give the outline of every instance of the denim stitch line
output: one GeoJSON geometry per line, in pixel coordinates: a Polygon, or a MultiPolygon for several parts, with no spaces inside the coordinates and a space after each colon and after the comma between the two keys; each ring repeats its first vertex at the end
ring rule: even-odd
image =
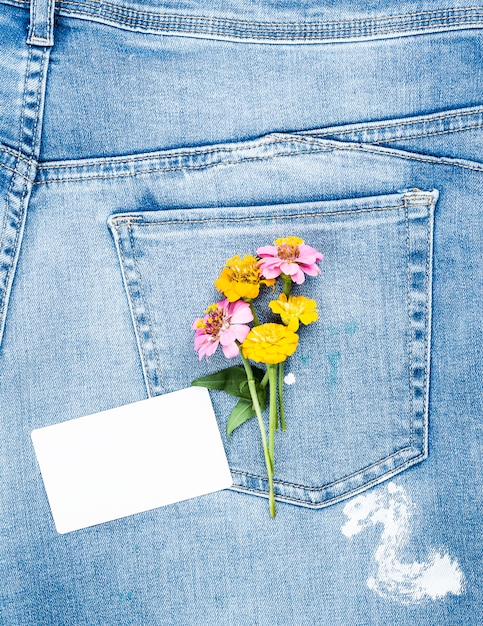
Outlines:
{"type": "Polygon", "coordinates": [[[30,69],[32,58],[32,49],[30,46],[28,50],[28,55],[25,75],[23,89],[22,102],[21,109],[22,111],[20,120],[19,135],[19,153],[22,149],[24,129],[24,122],[26,106],[26,99],[27,87],[28,79],[30,75],[30,69]]]}
{"type": "MultiPolygon", "coordinates": [[[[161,225],[183,224],[210,223],[216,222],[221,223],[234,222],[238,223],[243,222],[258,221],[262,221],[268,217],[265,215],[245,217],[237,217],[231,218],[229,217],[192,219],[154,220],[145,220],[135,221],[138,226],[144,226],[156,224],[161,225]]],[[[365,209],[356,209],[345,211],[340,211],[305,213],[300,213],[284,215],[270,215],[270,218],[275,220],[294,219],[314,217],[326,217],[334,215],[359,214],[370,212],[393,211],[403,209],[405,205],[389,205],[382,207],[373,207],[365,209]]],[[[130,222],[130,217],[125,218],[122,216],[118,218],[113,216],[112,220],[122,224],[124,219],[126,219],[126,223],[130,222]]],[[[277,205],[272,205],[272,209],[277,207],[277,205]]],[[[243,209],[245,207],[238,207],[243,209]]],[[[304,204],[303,202],[298,204],[304,204]]]]}
{"type": "MultiPolygon", "coordinates": [[[[28,182],[30,182],[30,170],[34,165],[34,161],[30,161],[27,166],[27,176],[23,176],[23,184],[18,211],[18,215],[16,219],[16,227],[13,242],[12,251],[3,284],[0,303],[0,339],[2,334],[4,324],[9,282],[11,273],[18,254],[18,247],[20,234],[23,229],[23,219],[27,208],[24,204],[28,189],[28,182]]],[[[32,79],[30,68],[32,64],[32,57],[31,48],[29,48],[28,60],[24,84],[24,90],[22,102],[22,109],[20,135],[19,145],[21,146],[23,141],[25,115],[27,99],[27,92],[29,83],[32,79]]],[[[44,70],[47,57],[42,54],[39,60],[39,69],[40,75],[37,81],[38,83],[37,91],[35,95],[36,99],[34,133],[32,136],[32,146],[34,145],[36,129],[39,115],[40,99],[40,89],[43,82],[44,70]]],[[[7,197],[5,219],[6,220],[10,205],[9,200],[15,178],[15,175],[12,175],[7,193],[7,197]]]]}
{"type": "Polygon", "coordinates": [[[446,134],[450,133],[461,132],[473,129],[483,128],[483,124],[479,124],[474,126],[469,126],[441,131],[437,131],[430,133],[421,134],[396,137],[392,137],[382,140],[373,141],[372,144],[380,144],[389,142],[400,141],[415,139],[446,134]]]}
{"type": "MultiPolygon", "coordinates": [[[[317,139],[317,135],[311,135],[309,130],[306,136],[302,130],[300,133],[294,132],[287,132],[283,133],[275,132],[268,136],[269,140],[260,139],[244,143],[244,145],[236,145],[191,151],[188,147],[184,151],[172,152],[159,151],[153,154],[125,157],[111,157],[67,162],[56,164],[56,162],[45,162],[39,166],[39,170],[46,171],[53,169],[67,169],[72,168],[77,169],[99,165],[107,165],[132,164],[138,161],[142,162],[159,159],[170,159],[180,157],[188,157],[216,153],[221,154],[255,150],[261,147],[279,144],[301,143],[306,145],[319,146],[321,141],[327,141],[325,151],[330,152],[334,150],[357,149],[363,149],[363,142],[357,142],[358,146],[339,145],[330,140],[317,139]]],[[[427,159],[436,160],[444,159],[444,157],[433,157],[428,154],[427,159]]],[[[182,168],[192,166],[178,166],[182,168]]],[[[46,181],[39,181],[39,184],[46,181]]]]}
{"type": "MultiPolygon", "coordinates": [[[[131,9],[103,0],[98,8],[105,6],[128,11],[150,16],[155,15],[165,16],[179,18],[190,18],[204,20],[217,20],[230,23],[242,23],[254,25],[262,24],[272,26],[276,26],[295,25],[304,24],[304,22],[260,22],[256,21],[229,19],[231,18],[211,18],[207,16],[201,16],[170,13],[157,13],[131,9]]],[[[452,7],[445,9],[437,9],[433,11],[426,11],[403,14],[399,14],[388,16],[384,16],[369,18],[370,21],[381,21],[395,19],[399,18],[416,17],[427,15],[432,15],[449,13],[477,11],[481,9],[478,5],[471,7],[452,7]]],[[[339,25],[363,23],[367,23],[368,17],[363,19],[338,21],[320,22],[322,24],[339,25]]],[[[67,0],[61,0],[60,6],[67,4],[78,5],[78,3],[67,0]]],[[[306,23],[311,24],[311,22],[305,22],[306,23]]]]}
{"type": "MultiPolygon", "coordinates": [[[[17,225],[17,230],[14,237],[14,244],[12,252],[6,272],[5,277],[2,281],[2,287],[0,303],[0,339],[2,334],[3,320],[5,309],[10,274],[15,254],[16,246],[18,239],[17,233],[22,215],[22,207],[21,205],[17,225]]],[[[23,141],[26,105],[28,85],[32,61],[32,51],[29,47],[26,67],[26,71],[23,84],[23,89],[21,109],[21,113],[19,131],[19,154],[21,150],[23,141]]],[[[7,191],[4,220],[2,226],[2,233],[0,241],[3,245],[3,241],[6,231],[6,226],[8,217],[10,213],[10,198],[15,178],[15,173],[11,177],[7,191]]],[[[20,201],[23,202],[23,193],[20,201]]],[[[17,170],[17,162],[14,169],[17,170]]],[[[24,179],[24,186],[27,184],[24,179]]]]}
{"type": "MultiPolygon", "coordinates": [[[[480,13],[474,13],[480,11],[481,7],[456,7],[431,11],[416,12],[389,16],[374,17],[356,20],[305,22],[258,22],[225,18],[211,18],[207,16],[201,16],[174,14],[164,14],[151,12],[137,11],[106,2],[100,5],[85,7],[91,11],[70,8],[63,9],[63,5],[86,6],[64,0],[56,10],[60,13],[67,13],[71,12],[95,17],[100,15],[101,7],[111,7],[114,13],[128,13],[133,16],[147,15],[151,20],[158,20],[162,19],[170,21],[181,20],[197,21],[212,27],[214,20],[217,24],[236,25],[250,25],[274,28],[288,28],[292,27],[303,28],[323,28],[327,29],[342,25],[355,30],[368,27],[368,25],[373,24],[373,29],[377,30],[378,23],[396,21],[392,28],[397,28],[397,21],[406,20],[403,24],[408,23],[409,18],[418,18],[424,16],[433,16],[414,21],[421,22],[432,20],[438,22],[449,19],[453,22],[457,19],[470,20],[475,17],[481,17],[480,13]]],[[[139,22],[144,18],[138,18],[139,22]]]]}
{"type": "MultiPolygon", "coordinates": [[[[284,143],[279,139],[258,144],[252,147],[246,146],[241,147],[209,149],[190,152],[179,152],[142,156],[125,159],[113,157],[111,161],[103,159],[95,159],[83,161],[82,164],[73,165],[68,163],[55,164],[45,163],[39,165],[39,171],[45,171],[57,169],[67,169],[71,167],[88,167],[103,164],[110,163],[114,165],[134,163],[138,161],[142,162],[164,158],[170,158],[189,157],[216,153],[231,152],[254,149],[279,143],[284,143]]],[[[419,120],[384,126],[376,126],[366,127],[359,129],[344,130],[339,132],[317,133],[310,131],[302,131],[302,133],[307,133],[307,136],[324,138],[325,137],[336,137],[343,134],[357,134],[371,130],[387,129],[392,127],[396,127],[414,124],[429,123],[452,117],[478,115],[483,113],[483,109],[473,113],[465,113],[457,114],[443,118],[436,117],[426,120],[419,120]]],[[[401,137],[392,137],[381,140],[365,141],[361,143],[367,143],[376,144],[407,139],[411,139],[447,133],[465,131],[471,129],[482,128],[483,124],[479,124],[474,126],[466,126],[425,134],[409,135],[401,137]]]]}
{"type": "MultiPolygon", "coordinates": [[[[126,261],[127,257],[124,249],[123,236],[115,223],[114,225],[117,235],[116,239],[117,241],[124,281],[128,292],[128,299],[129,303],[133,303],[130,307],[131,311],[131,315],[135,328],[137,344],[141,352],[141,357],[140,357],[143,374],[148,394],[151,398],[154,394],[152,388],[150,376],[147,371],[148,360],[145,353],[145,348],[140,327],[139,326],[137,316],[134,309],[135,298],[132,289],[132,281],[124,270],[129,268],[129,265],[126,261]]],[[[136,273],[133,259],[133,272],[136,273]]],[[[137,280],[139,280],[139,276],[137,276],[137,280]]]]}
{"type": "MultiPolygon", "coordinates": [[[[19,131],[19,154],[21,149],[23,138],[24,122],[26,106],[26,96],[32,56],[31,48],[29,48],[26,67],[26,71],[23,83],[23,89],[21,109],[21,113],[19,131]]],[[[7,295],[9,278],[14,255],[14,251],[10,257],[5,276],[2,280],[0,299],[0,337],[1,339],[7,295]]],[[[15,177],[12,173],[6,195],[5,211],[0,240],[2,247],[2,253],[4,248],[3,243],[6,231],[7,220],[10,213],[10,197],[15,177]]],[[[14,242],[17,243],[17,237],[15,234],[14,242]]],[[[17,169],[17,161],[14,168],[17,169]]],[[[17,226],[18,229],[18,221],[17,226]]]]}
{"type": "Polygon", "coordinates": [[[444,157],[419,157],[408,155],[389,153],[372,149],[368,146],[361,145],[357,147],[348,146],[345,148],[334,148],[334,150],[343,150],[345,149],[353,151],[360,151],[384,156],[388,156],[408,160],[416,161],[438,165],[452,166],[473,171],[483,171],[483,166],[474,165],[469,165],[444,157]]]}
{"type": "MultiPolygon", "coordinates": [[[[0,337],[1,337],[7,298],[7,293],[10,275],[13,267],[18,245],[19,238],[22,227],[23,218],[25,211],[24,203],[28,188],[27,179],[24,177],[23,185],[18,214],[17,225],[15,230],[15,234],[13,242],[13,252],[10,256],[10,261],[7,270],[3,287],[0,308],[0,337]]],[[[12,180],[16,177],[13,175],[12,180]]]]}
{"type": "MultiPolygon", "coordinates": [[[[302,31],[304,35],[336,30],[340,32],[348,32],[358,30],[375,30],[378,26],[372,17],[368,19],[342,22],[305,22],[287,23],[253,22],[242,20],[231,20],[206,16],[183,15],[154,13],[148,13],[112,5],[109,15],[101,10],[109,3],[102,3],[96,15],[108,18],[112,14],[116,18],[123,19],[133,25],[146,25],[156,27],[170,24],[174,27],[189,27],[192,23],[196,27],[201,27],[206,24],[206,28],[225,30],[238,26],[244,33],[257,34],[266,30],[278,31],[288,36],[287,30],[292,29],[298,31],[302,31]]],[[[379,22],[386,21],[386,28],[396,29],[401,27],[422,24],[427,24],[431,21],[436,22],[453,21],[457,19],[462,21],[482,17],[483,13],[478,12],[480,8],[471,12],[467,11],[467,15],[452,15],[450,10],[445,15],[413,19],[409,15],[390,16],[386,18],[378,18],[379,22]],[[390,23],[396,19],[396,23],[390,23]]],[[[264,36],[280,36],[276,33],[272,35],[261,35],[264,36]]],[[[67,1],[61,4],[72,4],[67,1]]]]}
{"type": "MultiPolygon", "coordinates": [[[[36,161],[29,156],[21,154],[21,150],[14,150],[0,143],[0,152],[13,157],[19,161],[24,163],[28,165],[36,161]]],[[[22,175],[20,171],[16,171],[21,175],[22,175]]],[[[2,164],[0,161],[0,165],[2,164]]],[[[30,182],[34,182],[33,180],[30,182]]]]}
{"type": "MultiPolygon", "coordinates": [[[[425,259],[425,291],[428,295],[425,301],[425,311],[424,334],[426,338],[424,348],[424,362],[425,362],[423,382],[423,405],[422,410],[424,422],[423,437],[423,449],[426,456],[429,452],[428,448],[429,416],[429,397],[430,367],[430,357],[432,314],[432,274],[432,258],[433,254],[432,235],[432,216],[429,214],[426,226],[426,233],[427,253],[425,259]]],[[[437,202],[433,202],[434,207],[437,202]]]]}
{"type": "Polygon", "coordinates": [[[46,68],[48,58],[45,54],[41,54],[39,62],[39,70],[40,74],[37,83],[38,83],[36,97],[36,104],[34,122],[34,126],[32,131],[31,146],[30,150],[32,154],[33,153],[35,146],[41,143],[37,141],[37,130],[39,125],[40,109],[40,104],[42,99],[41,95],[42,87],[44,83],[44,76],[46,68]]]}
{"type": "MultiPolygon", "coordinates": [[[[456,128],[449,128],[444,130],[431,132],[432,133],[420,133],[412,135],[393,135],[389,134],[383,139],[376,140],[363,138],[365,139],[360,143],[381,144],[396,141],[402,141],[406,139],[414,139],[438,135],[466,131],[466,130],[482,128],[483,124],[476,124],[478,125],[464,126],[456,128]]],[[[335,139],[341,135],[346,135],[351,134],[357,136],[361,133],[366,133],[371,130],[373,135],[374,134],[383,127],[375,127],[358,130],[344,131],[339,133],[335,132],[333,133],[329,132],[324,134],[316,133],[313,134],[314,137],[327,138],[331,138],[335,139]]],[[[398,125],[394,125],[394,129],[397,126],[403,126],[406,124],[402,124],[398,125]]],[[[389,129],[391,127],[385,127],[383,130],[389,129]]],[[[353,141],[357,141],[357,137],[351,140],[353,141]]],[[[409,125],[414,122],[408,122],[409,125]]]]}
{"type": "Polygon", "coordinates": [[[0,162],[0,167],[2,167],[25,179],[28,182],[32,183],[33,181],[24,174],[16,169],[9,166],[5,164],[0,162]]]}
{"type": "Polygon", "coordinates": [[[457,117],[470,117],[483,114],[483,108],[479,108],[475,110],[460,111],[448,114],[434,113],[429,115],[419,116],[415,119],[402,120],[391,123],[384,124],[380,124],[376,121],[367,126],[359,127],[355,123],[351,128],[339,131],[336,127],[329,128],[327,133],[318,132],[325,129],[318,129],[311,131],[301,131],[306,134],[320,137],[329,136],[335,136],[343,134],[358,133],[370,130],[378,130],[410,125],[424,124],[457,117]]]}
{"type": "MultiPolygon", "coordinates": [[[[219,161],[215,163],[203,164],[192,166],[185,166],[157,168],[135,172],[129,172],[110,175],[102,175],[86,177],[50,179],[36,182],[35,184],[48,184],[52,182],[67,182],[93,180],[109,179],[114,178],[130,177],[158,172],[187,170],[187,171],[203,169],[226,165],[233,165],[241,162],[250,161],[263,161],[278,157],[291,156],[295,154],[300,154],[300,152],[295,152],[291,151],[263,157],[250,157],[229,161],[219,161]]],[[[318,150],[308,150],[304,153],[311,154],[321,152],[329,152],[326,148],[318,150]]]]}
{"type": "Polygon", "coordinates": [[[52,6],[52,1],[54,2],[54,14],[55,12],[55,0],[49,0],[48,0],[47,15],[47,39],[50,44],[51,41],[54,22],[54,17],[53,15],[51,20],[50,18],[52,6]]]}
{"type": "MultiPolygon", "coordinates": [[[[32,31],[34,31],[34,26],[37,22],[37,0],[33,0],[32,8],[33,16],[32,31]]],[[[35,35],[33,33],[33,39],[36,39],[35,35]]]]}
{"type": "MultiPolygon", "coordinates": [[[[388,157],[447,166],[452,166],[479,172],[483,171],[483,166],[471,165],[445,157],[440,157],[405,155],[398,153],[388,152],[371,148],[372,144],[366,146],[360,143],[356,146],[345,145],[343,146],[337,146],[331,145],[330,148],[318,149],[310,149],[302,153],[295,151],[288,152],[262,157],[251,157],[243,158],[231,161],[221,161],[214,163],[194,166],[163,167],[134,172],[125,172],[116,174],[100,175],[93,175],[86,177],[51,178],[44,180],[36,180],[35,185],[57,183],[122,178],[123,177],[131,177],[159,172],[201,169],[206,168],[215,167],[221,165],[231,165],[248,161],[260,161],[267,160],[278,157],[295,156],[302,154],[311,154],[335,151],[359,151],[388,157]]],[[[314,145],[321,145],[315,141],[310,141],[290,135],[291,140],[314,145]]],[[[44,166],[44,172],[48,170],[44,166]]],[[[70,166],[73,167],[83,167],[81,166],[70,166]]]]}
{"type": "MultiPolygon", "coordinates": [[[[353,33],[345,35],[328,35],[320,33],[304,33],[300,35],[289,34],[283,37],[278,34],[247,34],[243,35],[231,32],[219,32],[213,27],[202,30],[178,26],[174,24],[168,24],[164,26],[158,26],[152,25],[142,26],[118,18],[95,14],[90,12],[71,9],[60,10],[60,14],[68,17],[73,15],[83,16],[88,19],[102,23],[117,25],[138,32],[175,32],[180,35],[218,37],[230,40],[245,40],[281,42],[296,42],[301,44],[308,40],[321,42],[333,40],[342,40],[377,38],[394,35],[394,36],[427,31],[442,31],[474,28],[482,28],[481,20],[475,21],[473,16],[457,20],[453,18],[450,24],[439,23],[413,28],[401,28],[396,25],[385,30],[379,30],[375,26],[363,33],[353,33]]],[[[477,18],[483,17],[483,15],[476,15],[477,18]]]]}
{"type": "MultiPolygon", "coordinates": [[[[313,491],[322,491],[338,485],[339,484],[350,481],[355,478],[373,469],[375,469],[385,462],[392,459],[396,459],[405,453],[409,453],[414,446],[407,446],[395,452],[353,473],[319,487],[295,483],[274,478],[274,483],[283,486],[291,487],[299,489],[309,489],[313,491]]],[[[250,478],[268,480],[262,476],[241,470],[229,468],[232,472],[244,475],[250,478]]]]}
{"type": "MultiPolygon", "coordinates": [[[[224,18],[211,17],[207,16],[177,13],[157,13],[153,11],[142,11],[137,9],[133,9],[102,0],[102,3],[93,8],[101,9],[104,7],[110,7],[117,11],[124,11],[140,15],[155,16],[184,19],[215,21],[225,22],[231,24],[240,24],[278,26],[296,26],[306,24],[325,24],[337,26],[341,25],[360,24],[364,24],[370,21],[385,21],[402,18],[417,17],[428,15],[433,15],[463,12],[467,13],[481,10],[481,6],[463,7],[450,7],[446,9],[437,9],[433,11],[421,11],[413,13],[400,13],[395,15],[364,18],[353,20],[349,20],[321,22],[265,22],[224,18]]],[[[70,0],[61,0],[58,5],[61,7],[65,4],[70,4],[76,6],[84,6],[70,0]]],[[[24,1],[28,4],[28,0],[24,1]]]]}
{"type": "Polygon", "coordinates": [[[412,341],[411,314],[411,294],[410,283],[411,279],[410,262],[410,241],[409,222],[407,198],[405,196],[404,201],[405,224],[406,232],[406,259],[407,267],[406,271],[407,283],[407,312],[408,316],[407,339],[407,343],[409,367],[409,397],[410,401],[409,424],[409,431],[410,435],[409,440],[411,447],[413,444],[413,431],[414,427],[413,422],[413,414],[414,410],[413,399],[413,386],[412,382],[413,364],[412,341]]]}
{"type": "MultiPolygon", "coordinates": [[[[351,488],[347,491],[342,493],[318,502],[314,502],[298,497],[280,494],[276,494],[274,498],[285,501],[290,501],[309,508],[324,508],[357,494],[365,491],[371,487],[381,483],[402,472],[409,467],[416,464],[425,459],[425,455],[421,454],[410,459],[399,466],[397,466],[380,476],[370,480],[363,484],[356,487],[351,488]]],[[[269,492],[243,485],[233,485],[230,489],[235,491],[246,492],[263,497],[269,492]]],[[[307,488],[302,488],[306,491],[314,491],[313,489],[307,488]]],[[[261,477],[261,481],[267,480],[261,477]]]]}
{"type": "MultiPolygon", "coordinates": [[[[5,210],[4,217],[2,223],[2,228],[0,234],[0,249],[3,255],[3,243],[6,231],[6,227],[9,214],[10,204],[10,196],[11,190],[15,176],[13,173],[10,178],[9,184],[5,200],[5,210]]],[[[0,327],[3,312],[4,304],[4,300],[6,293],[8,282],[8,270],[4,279],[2,278],[0,295],[0,327]]]]}
{"type": "MultiPolygon", "coordinates": [[[[136,256],[134,238],[132,230],[132,223],[128,223],[127,226],[129,237],[134,270],[137,276],[137,285],[140,293],[141,309],[144,313],[150,341],[152,346],[148,353],[144,352],[151,382],[150,386],[154,395],[163,391],[163,386],[159,382],[162,371],[158,351],[154,337],[155,337],[153,330],[149,309],[145,295],[142,278],[139,269],[136,256]],[[152,352],[154,356],[154,365],[153,360],[152,352]],[[156,373],[156,378],[152,375],[156,373]]],[[[140,340],[145,344],[145,330],[140,336],[140,340]]],[[[131,293],[133,301],[137,300],[132,292],[131,293]]]]}
{"type": "MultiPolygon", "coordinates": [[[[105,2],[95,7],[87,7],[83,9],[65,9],[85,13],[88,8],[95,9],[97,16],[109,19],[109,14],[132,24],[141,22],[149,25],[162,22],[178,27],[195,22],[198,27],[206,24],[206,28],[229,28],[237,25],[246,32],[258,32],[266,28],[274,30],[287,30],[287,28],[316,32],[337,28],[344,31],[365,29],[377,27],[376,22],[386,22],[392,28],[396,28],[400,25],[428,23],[430,20],[440,22],[445,20],[468,19],[482,16],[481,7],[457,8],[442,9],[434,11],[367,18],[355,20],[334,21],[298,22],[264,22],[185,14],[146,12],[105,2]],[[109,13],[102,10],[106,7],[110,7],[109,13]],[[243,28],[248,25],[255,28],[243,28]]],[[[81,6],[86,6],[67,0],[60,2],[60,10],[64,5],[81,6]]]]}
{"type": "MultiPolygon", "coordinates": [[[[56,162],[45,162],[39,165],[39,170],[47,171],[53,169],[68,169],[72,167],[89,167],[104,164],[110,164],[114,165],[134,163],[138,161],[142,162],[160,159],[170,159],[218,153],[219,154],[253,150],[262,147],[279,144],[289,143],[278,135],[275,139],[266,140],[262,139],[252,142],[248,142],[243,145],[235,145],[232,147],[212,148],[190,151],[190,148],[186,148],[186,151],[170,152],[159,151],[153,154],[128,157],[118,157],[91,159],[81,160],[82,162],[73,166],[74,161],[56,164],[56,162]]],[[[321,142],[314,142],[317,146],[321,142]]]]}

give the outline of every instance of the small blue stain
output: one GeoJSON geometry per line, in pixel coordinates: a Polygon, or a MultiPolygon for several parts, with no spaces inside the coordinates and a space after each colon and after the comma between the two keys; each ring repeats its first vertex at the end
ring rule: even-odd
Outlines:
{"type": "Polygon", "coordinates": [[[328,334],[332,336],[338,334],[338,328],[335,326],[328,326],[327,329],[328,334]]]}
{"type": "Polygon", "coordinates": [[[358,329],[358,324],[354,321],[350,322],[345,324],[345,333],[351,336],[352,336],[356,333],[358,329]]]}
{"type": "Polygon", "coordinates": [[[125,600],[130,601],[132,598],[132,591],[130,591],[126,593],[120,593],[119,595],[119,599],[121,600],[125,600]]]}
{"type": "Polygon", "coordinates": [[[329,385],[332,390],[335,387],[337,378],[340,356],[340,352],[334,352],[332,353],[327,353],[327,358],[330,366],[329,377],[329,385]]]}
{"type": "Polygon", "coordinates": [[[304,365],[307,365],[309,363],[311,356],[310,358],[310,354],[305,354],[301,353],[299,356],[300,359],[304,365]]]}

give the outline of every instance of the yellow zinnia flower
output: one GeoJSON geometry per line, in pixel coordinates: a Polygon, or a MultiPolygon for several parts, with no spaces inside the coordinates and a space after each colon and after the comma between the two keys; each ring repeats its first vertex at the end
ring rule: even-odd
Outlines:
{"type": "Polygon", "coordinates": [[[241,346],[243,354],[246,358],[259,362],[270,364],[276,364],[284,361],[295,352],[298,344],[298,335],[287,327],[281,324],[271,323],[257,325],[251,329],[241,346]]]}
{"type": "Polygon", "coordinates": [[[246,255],[243,257],[237,255],[227,260],[225,266],[217,280],[214,282],[216,288],[223,293],[230,302],[234,302],[240,299],[244,299],[251,300],[259,296],[260,284],[271,285],[275,283],[275,279],[265,279],[261,277],[258,258],[252,255],[246,255]]]}
{"type": "Polygon", "coordinates": [[[298,330],[299,322],[302,322],[305,326],[318,320],[317,302],[304,296],[291,296],[287,297],[284,293],[281,293],[278,300],[274,300],[269,303],[269,306],[273,312],[280,315],[283,323],[294,331],[298,330]]]}

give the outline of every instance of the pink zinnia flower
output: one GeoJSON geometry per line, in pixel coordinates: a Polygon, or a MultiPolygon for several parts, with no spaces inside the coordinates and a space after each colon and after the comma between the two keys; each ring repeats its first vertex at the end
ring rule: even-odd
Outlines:
{"type": "Polygon", "coordinates": [[[231,303],[227,298],[208,307],[205,317],[196,319],[192,327],[195,331],[194,347],[198,352],[200,361],[204,355],[208,359],[216,350],[220,344],[224,354],[228,358],[236,357],[239,353],[237,342],[242,343],[246,337],[250,329],[246,324],[254,319],[249,304],[241,300],[231,303]]]}
{"type": "Polygon", "coordinates": [[[260,266],[261,274],[268,279],[275,278],[283,274],[292,278],[293,282],[301,285],[305,280],[305,274],[312,276],[316,276],[321,270],[316,264],[324,258],[316,249],[305,244],[303,240],[297,237],[293,237],[275,239],[274,246],[265,246],[257,250],[257,254],[261,257],[260,266]]]}

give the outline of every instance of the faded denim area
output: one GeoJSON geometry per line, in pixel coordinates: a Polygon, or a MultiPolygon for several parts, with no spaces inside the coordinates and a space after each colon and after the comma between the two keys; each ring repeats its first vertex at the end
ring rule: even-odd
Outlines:
{"type": "Polygon", "coordinates": [[[483,155],[482,2],[310,2],[207,2],[64,0],[60,2],[5,0],[0,1],[0,432],[0,622],[6,626],[73,625],[197,626],[201,625],[298,626],[475,625],[483,605],[480,537],[483,477],[481,468],[483,243],[482,239],[483,155]],[[277,434],[276,520],[268,517],[266,473],[254,419],[226,439],[223,429],[234,399],[212,392],[212,398],[235,484],[235,488],[64,535],[56,533],[30,437],[31,430],[185,387],[191,380],[227,364],[220,354],[200,363],[193,349],[191,323],[218,295],[212,283],[225,259],[293,233],[323,252],[322,274],[297,290],[318,300],[321,320],[301,332],[301,348],[286,364],[287,433],[277,434]]]}

